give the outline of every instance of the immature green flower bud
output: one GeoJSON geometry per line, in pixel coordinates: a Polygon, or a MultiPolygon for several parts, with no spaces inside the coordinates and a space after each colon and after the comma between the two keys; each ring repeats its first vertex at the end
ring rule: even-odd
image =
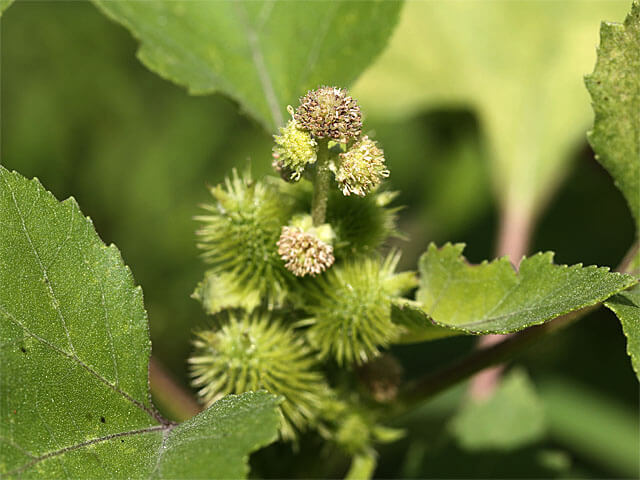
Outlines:
{"type": "Polygon", "coordinates": [[[357,142],[345,153],[340,154],[341,162],[335,173],[337,182],[338,182],[343,193],[346,196],[353,194],[361,196],[365,196],[382,181],[382,178],[388,177],[390,172],[386,167],[383,151],[367,136],[365,136],[357,142]]]}
{"type": "Polygon", "coordinates": [[[379,347],[385,347],[400,334],[401,328],[393,323],[391,316],[392,300],[416,286],[417,280],[412,272],[393,273],[400,256],[392,253],[382,263],[378,258],[356,257],[333,268],[315,281],[305,285],[305,309],[312,316],[307,322],[311,327],[306,331],[311,345],[318,350],[321,358],[333,356],[339,365],[350,364],[363,364],[379,355],[379,347]]]}
{"type": "Polygon", "coordinates": [[[274,394],[284,396],[284,401],[280,407],[283,420],[281,434],[284,439],[294,439],[298,430],[304,430],[307,425],[314,423],[322,407],[322,401],[330,393],[321,373],[315,370],[315,360],[301,338],[279,322],[267,316],[243,314],[240,318],[231,317],[220,329],[198,332],[194,342],[195,353],[189,360],[194,387],[199,388],[199,393],[207,407],[225,395],[265,389],[274,394]]]}
{"type": "Polygon", "coordinates": [[[356,138],[360,135],[362,127],[362,121],[360,108],[357,103],[345,90],[326,86],[309,92],[300,100],[300,104],[295,113],[294,118],[301,128],[308,130],[314,137],[331,139],[343,143],[352,138],[356,138]]]}
{"type": "Polygon", "coordinates": [[[279,173],[290,172],[290,180],[298,181],[302,173],[307,165],[315,163],[316,159],[316,151],[317,145],[315,141],[308,132],[299,128],[295,120],[290,120],[285,127],[280,128],[281,135],[274,135],[274,139],[276,144],[273,148],[274,166],[279,173]]]}
{"type": "Polygon", "coordinates": [[[197,287],[194,296],[202,301],[208,313],[214,314],[226,308],[243,308],[251,311],[264,301],[269,309],[281,306],[287,294],[287,274],[282,267],[276,244],[281,232],[281,226],[292,216],[291,200],[282,195],[270,184],[253,180],[249,174],[241,176],[234,170],[232,178],[227,178],[224,184],[210,188],[215,203],[203,206],[209,213],[195,218],[204,223],[198,232],[199,240],[198,246],[204,251],[203,257],[210,266],[205,278],[197,287]]]}

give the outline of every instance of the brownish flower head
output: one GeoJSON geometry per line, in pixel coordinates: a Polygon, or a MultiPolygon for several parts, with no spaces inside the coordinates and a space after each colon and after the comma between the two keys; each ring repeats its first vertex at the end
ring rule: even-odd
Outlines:
{"type": "Polygon", "coordinates": [[[357,103],[345,90],[327,86],[309,92],[300,99],[300,104],[295,113],[294,118],[301,128],[308,130],[315,137],[332,139],[339,142],[345,142],[360,135],[362,127],[362,121],[360,108],[357,103]]]}
{"type": "Polygon", "coordinates": [[[295,275],[301,277],[308,275],[314,276],[323,272],[333,264],[335,259],[333,255],[333,247],[317,238],[315,235],[304,231],[297,227],[283,226],[280,238],[277,243],[278,249],[278,253],[285,262],[285,267],[295,275]]]}

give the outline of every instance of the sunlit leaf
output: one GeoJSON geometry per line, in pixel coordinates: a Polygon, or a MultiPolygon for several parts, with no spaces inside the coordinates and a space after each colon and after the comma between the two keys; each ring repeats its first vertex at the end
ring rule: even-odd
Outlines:
{"type": "MultiPolygon", "coordinates": [[[[637,231],[640,231],[640,4],[634,3],[630,12],[623,24],[602,22],[600,34],[601,40],[594,72],[586,78],[586,85],[592,97],[595,119],[593,130],[589,132],[589,139],[598,160],[610,173],[614,181],[625,197],[636,223],[637,231]]],[[[640,256],[636,256],[636,265],[640,261],[640,256]]]]}
{"type": "Polygon", "coordinates": [[[540,323],[604,300],[637,282],[631,275],[609,272],[608,267],[554,265],[552,252],[539,253],[522,261],[518,273],[506,257],[477,265],[470,265],[462,255],[464,244],[447,244],[439,249],[432,243],[420,260],[420,287],[417,294],[417,301],[436,324],[474,334],[499,333],[511,333],[540,323]]]}
{"type": "Polygon", "coordinates": [[[628,1],[599,0],[582,3],[564,0],[551,2],[498,0],[477,2],[428,1],[407,3],[388,48],[355,86],[354,91],[368,113],[379,118],[402,117],[424,110],[447,107],[468,108],[476,113],[487,136],[495,190],[504,208],[521,218],[535,215],[545,204],[568,168],[570,159],[582,140],[590,122],[589,99],[581,83],[583,75],[593,66],[598,23],[603,19],[618,19],[628,7],[628,1]]]}
{"type": "Polygon", "coordinates": [[[0,0],[0,15],[12,4],[14,0],[0,0]]]}
{"type": "Polygon", "coordinates": [[[384,46],[397,20],[401,5],[399,1],[352,2],[228,1],[195,2],[184,0],[143,2],[128,0],[93,0],[103,12],[129,29],[141,44],[138,56],[146,66],[163,77],[185,86],[195,95],[220,91],[230,96],[270,131],[283,124],[287,104],[294,104],[305,91],[323,84],[349,86],[384,46]]]}

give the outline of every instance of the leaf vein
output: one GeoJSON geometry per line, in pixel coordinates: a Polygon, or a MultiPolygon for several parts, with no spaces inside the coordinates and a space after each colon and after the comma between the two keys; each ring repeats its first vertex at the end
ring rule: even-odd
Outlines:
{"type": "Polygon", "coordinates": [[[171,429],[174,425],[165,424],[141,429],[115,433],[83,442],[75,445],[68,446],[58,450],[46,453],[38,457],[10,472],[6,475],[13,475],[23,472],[29,468],[42,461],[62,455],[66,453],[93,445],[99,443],[122,437],[148,433],[159,431],[166,431],[171,429]]]}
{"type": "Polygon", "coordinates": [[[276,127],[283,125],[283,118],[280,109],[280,103],[275,92],[271,78],[265,62],[263,53],[261,49],[257,32],[249,23],[245,9],[241,2],[235,2],[234,4],[238,13],[238,16],[247,36],[253,64],[258,75],[263,92],[265,95],[273,121],[276,127]]]}

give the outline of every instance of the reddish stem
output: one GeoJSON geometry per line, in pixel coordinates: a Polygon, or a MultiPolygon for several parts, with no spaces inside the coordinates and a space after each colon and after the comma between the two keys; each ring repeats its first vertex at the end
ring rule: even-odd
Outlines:
{"type": "MultiPolygon", "coordinates": [[[[501,215],[501,221],[498,239],[497,257],[508,256],[516,269],[528,251],[533,221],[532,216],[527,212],[508,205],[501,215]]],[[[504,368],[504,363],[484,370],[474,376],[471,380],[468,394],[474,399],[479,400],[490,397],[499,384],[504,368]]],[[[512,335],[485,335],[478,340],[478,348],[486,348],[500,343],[512,335]]]]}

